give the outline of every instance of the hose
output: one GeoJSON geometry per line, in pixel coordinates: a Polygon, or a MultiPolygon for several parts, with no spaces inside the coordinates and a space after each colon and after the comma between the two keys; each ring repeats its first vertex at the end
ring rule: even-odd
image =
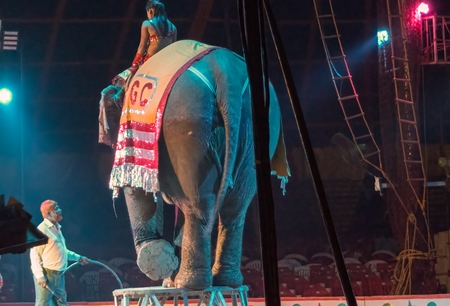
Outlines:
{"type": "MultiPolygon", "coordinates": [[[[120,279],[113,269],[112,269],[107,265],[101,262],[93,260],[90,260],[89,263],[97,264],[103,267],[113,274],[113,275],[116,279],[119,284],[121,290],[122,288],[123,290],[123,285],[120,279]]],[[[63,274],[68,270],[73,267],[79,264],[78,262],[75,262],[72,264],[64,270],[63,274]]]]}

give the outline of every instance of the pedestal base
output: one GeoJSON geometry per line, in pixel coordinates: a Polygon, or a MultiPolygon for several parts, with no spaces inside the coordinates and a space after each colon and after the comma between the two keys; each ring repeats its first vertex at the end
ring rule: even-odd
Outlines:
{"type": "Polygon", "coordinates": [[[244,285],[237,288],[223,287],[211,287],[201,291],[178,288],[166,288],[158,286],[154,287],[130,288],[114,290],[113,293],[115,306],[130,306],[130,299],[138,299],[138,306],[145,306],[149,305],[156,306],[162,306],[169,300],[173,301],[173,305],[181,305],[188,306],[189,302],[189,299],[198,300],[198,305],[216,306],[223,306],[228,305],[226,299],[231,299],[231,306],[248,306],[247,286],[244,285]]]}

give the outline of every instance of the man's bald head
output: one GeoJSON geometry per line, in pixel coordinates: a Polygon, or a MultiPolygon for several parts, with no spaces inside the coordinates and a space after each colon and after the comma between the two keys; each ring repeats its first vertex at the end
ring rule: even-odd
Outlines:
{"type": "Polygon", "coordinates": [[[53,200],[47,200],[41,203],[40,210],[43,217],[43,218],[47,218],[49,212],[50,212],[54,209],[57,204],[57,202],[53,200]]]}

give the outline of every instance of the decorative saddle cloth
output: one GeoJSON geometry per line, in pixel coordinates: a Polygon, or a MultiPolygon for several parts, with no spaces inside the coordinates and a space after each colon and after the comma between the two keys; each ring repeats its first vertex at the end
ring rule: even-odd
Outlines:
{"type": "Polygon", "coordinates": [[[125,186],[138,187],[155,195],[159,191],[158,170],[158,141],[162,124],[162,119],[169,92],[178,77],[196,61],[216,48],[196,41],[188,40],[180,40],[168,46],[153,56],[141,66],[131,81],[124,99],[114,162],[110,179],[110,188],[114,190],[114,197],[118,196],[118,188],[125,186]]]}

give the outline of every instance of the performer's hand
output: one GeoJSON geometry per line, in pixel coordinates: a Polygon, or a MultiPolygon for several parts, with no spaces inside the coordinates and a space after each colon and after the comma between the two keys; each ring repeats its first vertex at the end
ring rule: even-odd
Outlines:
{"type": "Polygon", "coordinates": [[[39,278],[37,281],[39,285],[45,288],[47,287],[47,285],[45,277],[41,277],[43,278],[39,278]]]}
{"type": "Polygon", "coordinates": [[[89,263],[90,261],[91,260],[86,257],[82,256],[81,257],[78,261],[78,263],[82,264],[80,265],[85,265],[89,263]]]}

